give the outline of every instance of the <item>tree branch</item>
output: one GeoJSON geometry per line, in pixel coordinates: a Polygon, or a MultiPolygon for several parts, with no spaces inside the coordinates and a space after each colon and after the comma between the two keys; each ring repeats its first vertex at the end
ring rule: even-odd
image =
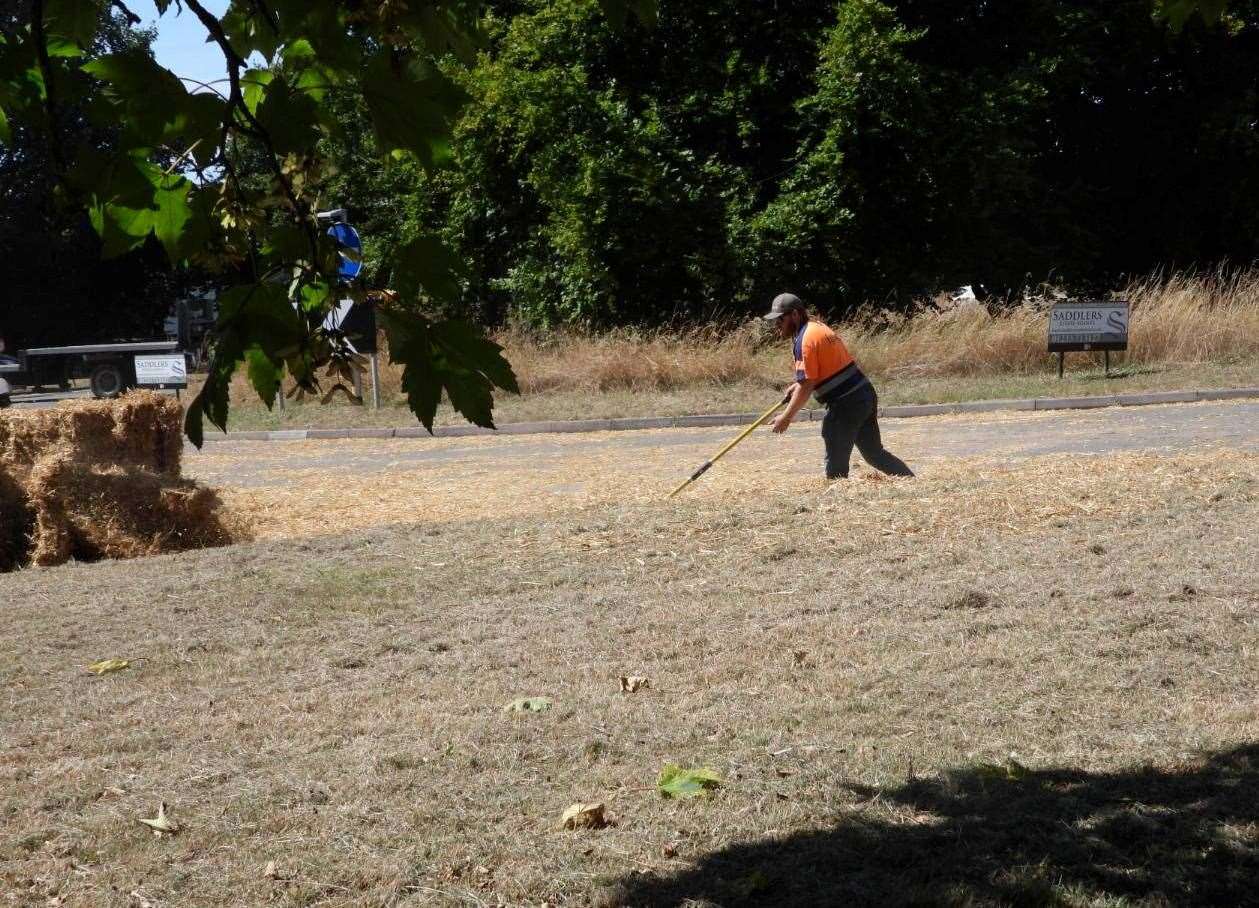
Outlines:
{"type": "Polygon", "coordinates": [[[135,26],[140,25],[142,21],[140,17],[136,14],[121,0],[110,0],[110,6],[119,9],[123,14],[129,25],[135,26]]]}
{"type": "Polygon", "coordinates": [[[278,20],[273,12],[267,8],[264,0],[253,0],[253,5],[256,11],[265,19],[275,35],[279,36],[280,32],[280,28],[278,20]]]}
{"type": "MultiPolygon", "coordinates": [[[[245,104],[240,83],[240,71],[247,67],[247,62],[231,45],[220,21],[197,0],[183,0],[184,4],[191,9],[223,52],[228,68],[230,92],[222,129],[221,144],[224,160],[227,161],[227,137],[233,126],[249,132],[263,144],[268,164],[290,203],[294,216],[307,235],[313,269],[318,258],[318,246],[315,232],[311,225],[309,208],[298,196],[280,164],[272,141],[267,131],[245,104]],[[238,110],[248,125],[247,131],[234,122],[234,115],[238,110]]],[[[235,180],[235,175],[229,166],[229,172],[235,180]]]]}
{"type": "Polygon", "coordinates": [[[60,174],[64,174],[67,168],[64,154],[57,136],[57,124],[58,120],[53,69],[47,49],[44,22],[44,0],[32,0],[31,9],[32,36],[35,42],[37,56],[44,84],[45,110],[49,121],[48,126],[51,152],[60,174]]]}

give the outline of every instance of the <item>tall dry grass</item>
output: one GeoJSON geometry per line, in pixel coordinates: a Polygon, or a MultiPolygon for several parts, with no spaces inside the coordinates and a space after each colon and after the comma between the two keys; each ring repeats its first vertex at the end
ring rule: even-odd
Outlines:
{"type": "MultiPolygon", "coordinates": [[[[744,324],[656,330],[620,329],[602,333],[567,330],[542,333],[519,328],[500,329],[495,335],[515,369],[525,395],[564,391],[605,392],[609,391],[664,392],[691,387],[741,384],[779,386],[791,367],[783,342],[759,319],[744,324]]],[[[878,378],[1044,373],[1054,368],[1054,360],[1046,351],[1049,297],[1028,298],[1019,305],[992,310],[978,303],[956,305],[945,296],[921,303],[910,313],[888,315],[870,309],[844,321],[832,322],[868,373],[878,378]]],[[[1131,283],[1119,296],[1132,302],[1128,364],[1225,363],[1259,357],[1259,270],[1156,274],[1131,283]]],[[[401,368],[382,364],[382,394],[385,400],[401,400],[401,368]]],[[[243,402],[253,398],[243,375],[239,375],[232,395],[243,402]]]]}
{"type": "MultiPolygon", "coordinates": [[[[1052,297],[1027,298],[1021,305],[992,312],[980,304],[951,305],[944,296],[903,316],[864,315],[837,326],[868,372],[889,377],[1038,373],[1053,366],[1046,349],[1048,312],[1052,297]]],[[[1259,270],[1221,272],[1174,274],[1167,278],[1157,274],[1131,283],[1117,297],[1131,302],[1128,363],[1142,364],[1229,362],[1259,355],[1259,270]]]]}

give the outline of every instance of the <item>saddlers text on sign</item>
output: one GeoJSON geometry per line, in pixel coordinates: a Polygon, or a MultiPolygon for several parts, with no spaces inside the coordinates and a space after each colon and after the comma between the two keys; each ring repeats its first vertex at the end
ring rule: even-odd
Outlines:
{"type": "Polygon", "coordinates": [[[1129,305],[1128,301],[1107,301],[1103,302],[1068,302],[1054,304],[1050,314],[1048,352],[1126,350],[1128,345],[1129,305]]]}
{"type": "Polygon", "coordinates": [[[162,389],[181,389],[187,387],[186,361],[183,353],[155,355],[136,355],[134,361],[136,384],[141,387],[152,387],[162,389]]]}

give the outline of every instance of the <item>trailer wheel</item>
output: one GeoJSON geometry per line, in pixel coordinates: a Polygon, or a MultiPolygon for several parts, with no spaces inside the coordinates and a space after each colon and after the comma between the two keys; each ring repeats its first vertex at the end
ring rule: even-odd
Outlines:
{"type": "Polygon", "coordinates": [[[90,388],[94,397],[98,399],[110,399],[118,397],[125,388],[125,380],[119,365],[112,363],[103,363],[96,366],[93,370],[90,377],[90,388]]]}

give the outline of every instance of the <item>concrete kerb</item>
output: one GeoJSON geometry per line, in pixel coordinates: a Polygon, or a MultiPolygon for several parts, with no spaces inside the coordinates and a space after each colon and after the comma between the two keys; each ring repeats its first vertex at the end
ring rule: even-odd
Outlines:
{"type": "MultiPolygon", "coordinates": [[[[328,439],[445,438],[496,435],[574,433],[746,425],[760,414],[743,413],[659,417],[597,419],[508,423],[492,430],[470,425],[435,427],[432,435],[422,427],[309,429],[228,432],[225,438],[231,441],[292,441],[328,439]]],[[[1010,411],[1090,409],[1117,406],[1136,406],[1259,398],[1259,387],[1121,394],[1081,397],[990,400],[942,404],[892,406],[880,408],[882,418],[910,418],[924,416],[1010,411]]],[[[797,417],[811,421],[820,421],[825,411],[807,408],[797,417]]]]}

